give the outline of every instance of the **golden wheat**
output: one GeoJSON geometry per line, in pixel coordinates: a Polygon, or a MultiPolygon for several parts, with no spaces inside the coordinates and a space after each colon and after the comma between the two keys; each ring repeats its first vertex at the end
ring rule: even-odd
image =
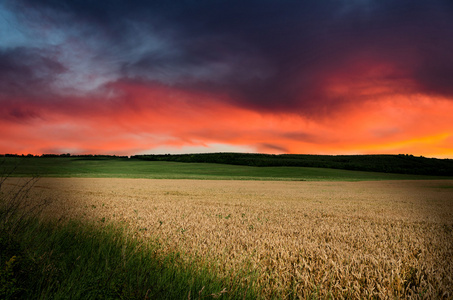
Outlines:
{"type": "MultiPolygon", "coordinates": [[[[314,182],[228,181],[118,179],[74,179],[44,178],[35,186],[35,192],[55,200],[47,213],[57,218],[65,217],[124,222],[133,228],[138,238],[159,240],[162,252],[181,251],[187,260],[203,262],[214,260],[219,262],[212,268],[222,276],[229,276],[232,270],[248,270],[259,278],[257,283],[263,290],[263,297],[296,298],[410,298],[421,299],[453,297],[453,245],[453,181],[314,182]]],[[[244,284],[251,278],[244,274],[244,284]]]]}

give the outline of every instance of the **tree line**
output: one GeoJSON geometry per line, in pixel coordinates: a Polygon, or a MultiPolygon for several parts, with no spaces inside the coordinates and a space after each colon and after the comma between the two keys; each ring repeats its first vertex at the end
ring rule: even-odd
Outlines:
{"type": "Polygon", "coordinates": [[[135,155],[130,158],[135,159],[154,161],[169,161],[193,163],[213,163],[254,166],[256,167],[283,166],[327,168],[377,172],[408,174],[448,176],[453,176],[453,159],[441,159],[421,157],[406,154],[392,155],[320,155],[286,154],[277,155],[269,154],[235,153],[204,153],[202,154],[195,154],[135,155]]]}
{"type": "Polygon", "coordinates": [[[127,156],[112,155],[96,154],[86,154],[76,155],[68,153],[63,153],[65,154],[43,154],[39,155],[27,154],[0,154],[0,157],[40,157],[44,158],[61,157],[83,158],[90,159],[97,159],[106,158],[104,159],[113,158],[130,158],[127,156]]]}

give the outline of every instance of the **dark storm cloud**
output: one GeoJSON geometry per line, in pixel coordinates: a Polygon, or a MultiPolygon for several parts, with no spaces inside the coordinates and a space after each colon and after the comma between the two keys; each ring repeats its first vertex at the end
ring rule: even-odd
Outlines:
{"type": "Polygon", "coordinates": [[[12,96],[37,95],[50,89],[48,85],[59,74],[64,72],[65,68],[57,61],[51,59],[52,54],[50,51],[31,48],[15,48],[4,50],[0,49],[0,95],[12,96]]]}
{"type": "Polygon", "coordinates": [[[54,54],[47,50],[31,48],[15,48],[6,50],[0,49],[0,118],[4,121],[13,121],[26,122],[31,119],[37,118],[41,118],[41,107],[47,103],[52,97],[52,83],[58,75],[64,72],[65,68],[57,61],[50,59],[54,54]]]}
{"type": "MultiPolygon", "coordinates": [[[[333,96],[326,92],[329,78],[333,76],[344,78],[346,83],[363,79],[360,59],[366,60],[365,69],[376,64],[392,65],[391,71],[377,75],[369,81],[395,81],[405,90],[453,97],[453,5],[451,1],[366,1],[201,1],[91,1],[35,0],[31,1],[8,1],[8,6],[32,26],[39,23],[60,28],[72,39],[81,39],[95,54],[92,61],[104,61],[115,75],[114,80],[133,80],[163,84],[182,89],[227,94],[238,105],[259,110],[292,111],[311,114],[323,113],[349,102],[361,101],[355,97],[333,96]]],[[[24,74],[25,82],[45,77],[54,68],[58,71],[57,62],[52,62],[50,56],[37,54],[29,67],[16,63],[0,75],[7,80],[24,74]],[[35,66],[42,68],[41,75],[35,75],[35,66]]]]}
{"type": "Polygon", "coordinates": [[[273,152],[286,153],[288,152],[288,149],[279,145],[266,143],[262,143],[258,145],[257,144],[258,149],[265,149],[263,150],[269,151],[269,150],[273,152]]]}

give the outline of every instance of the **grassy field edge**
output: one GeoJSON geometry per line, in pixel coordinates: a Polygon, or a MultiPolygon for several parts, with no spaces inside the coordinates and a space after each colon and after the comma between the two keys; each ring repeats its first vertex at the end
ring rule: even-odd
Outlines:
{"type": "Polygon", "coordinates": [[[22,158],[6,157],[0,162],[5,170],[13,170],[11,177],[28,177],[36,175],[43,177],[67,177],[122,178],[174,179],[223,180],[274,180],[297,181],[348,181],[393,180],[440,179],[452,179],[452,176],[438,176],[384,173],[322,168],[278,166],[259,167],[210,163],[193,163],[158,161],[148,161],[117,158],[97,159],[81,159],[70,157],[26,157],[22,158]]]}
{"type": "MultiPolygon", "coordinates": [[[[221,296],[227,299],[255,299],[259,296],[253,288],[243,286],[244,274],[237,275],[233,274],[225,278],[218,278],[209,267],[183,262],[180,253],[159,254],[158,245],[151,243],[140,242],[129,235],[126,228],[112,224],[99,226],[95,223],[84,223],[77,221],[62,222],[52,221],[43,222],[36,219],[25,219],[19,222],[27,222],[27,226],[22,226],[13,234],[8,234],[7,230],[2,230],[0,238],[1,254],[1,269],[0,299],[179,299],[209,299],[221,296]]],[[[253,276],[249,274],[251,281],[253,276]]]]}

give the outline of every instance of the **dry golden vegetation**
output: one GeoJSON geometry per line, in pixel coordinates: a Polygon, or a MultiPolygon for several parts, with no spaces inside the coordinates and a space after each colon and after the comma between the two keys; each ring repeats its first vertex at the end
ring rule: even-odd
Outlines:
{"type": "MultiPolygon", "coordinates": [[[[189,261],[201,264],[208,261],[218,261],[211,267],[221,276],[227,276],[233,270],[240,272],[245,285],[256,275],[258,279],[254,282],[262,288],[264,298],[423,298],[453,298],[453,181],[310,182],[234,181],[121,179],[42,178],[34,188],[35,193],[54,200],[47,211],[48,215],[57,218],[86,218],[97,222],[118,221],[127,223],[138,238],[158,240],[164,252],[173,251],[183,253],[182,257],[189,261]]],[[[10,184],[21,179],[8,179],[10,184]]]]}

